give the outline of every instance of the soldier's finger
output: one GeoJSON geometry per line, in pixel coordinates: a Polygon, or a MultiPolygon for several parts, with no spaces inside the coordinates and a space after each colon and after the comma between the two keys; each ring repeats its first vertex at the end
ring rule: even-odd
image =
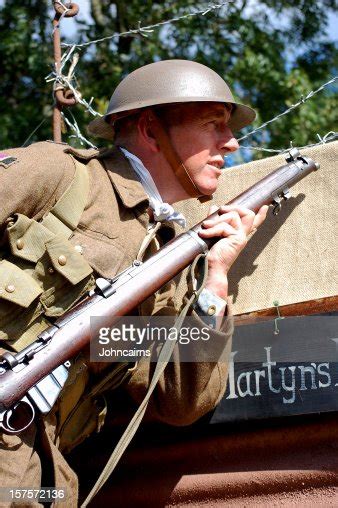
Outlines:
{"type": "Polygon", "coordinates": [[[224,205],[219,208],[219,213],[226,213],[232,211],[233,211],[237,212],[240,217],[249,216],[254,216],[256,212],[254,212],[248,208],[240,205],[224,205]]]}
{"type": "Polygon", "coordinates": [[[206,228],[210,228],[216,225],[216,224],[227,223],[234,227],[235,229],[239,229],[242,228],[242,222],[237,212],[233,211],[230,212],[222,214],[217,216],[212,219],[208,219],[204,221],[203,222],[203,227],[206,228]]]}
{"type": "Polygon", "coordinates": [[[248,234],[251,232],[254,222],[255,217],[255,213],[251,210],[245,207],[238,205],[224,205],[226,206],[220,208],[220,212],[218,212],[222,214],[230,213],[234,213],[238,214],[239,217],[245,230],[246,234],[248,234]],[[228,212],[224,211],[228,209],[232,210],[228,212]]]}
{"type": "Polygon", "coordinates": [[[260,209],[255,216],[253,223],[253,228],[257,228],[256,229],[265,221],[267,214],[269,208],[268,205],[263,205],[260,209]]]}
{"type": "Polygon", "coordinates": [[[199,231],[199,235],[204,238],[220,237],[224,237],[225,238],[234,235],[238,235],[239,231],[229,224],[227,223],[221,223],[214,225],[214,226],[207,229],[202,229],[199,231]]]}

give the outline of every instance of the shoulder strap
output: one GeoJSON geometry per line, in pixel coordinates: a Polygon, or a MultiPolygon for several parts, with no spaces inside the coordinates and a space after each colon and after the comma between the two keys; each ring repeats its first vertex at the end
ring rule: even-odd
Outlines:
{"type": "Polygon", "coordinates": [[[69,186],[61,197],[41,222],[43,226],[44,226],[55,234],[61,234],[68,239],[77,226],[86,204],[89,191],[89,175],[86,165],[72,157],[75,164],[75,172],[73,180],[69,186]]]}

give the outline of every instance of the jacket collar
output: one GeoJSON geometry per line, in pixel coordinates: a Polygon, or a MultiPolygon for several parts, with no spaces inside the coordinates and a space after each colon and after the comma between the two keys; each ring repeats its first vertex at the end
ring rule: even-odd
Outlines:
{"type": "Polygon", "coordinates": [[[108,175],[124,206],[128,208],[133,208],[143,202],[148,208],[149,204],[149,199],[143,187],[131,165],[119,149],[115,148],[106,154],[103,161],[108,175]]]}
{"type": "MultiPolygon", "coordinates": [[[[149,199],[128,160],[118,148],[84,149],[77,149],[69,146],[65,149],[65,153],[69,153],[81,161],[87,162],[93,159],[98,159],[102,161],[107,171],[108,176],[120,198],[124,206],[128,208],[133,208],[142,203],[145,208],[136,212],[137,219],[147,228],[149,224],[149,217],[147,211],[149,204],[149,199]]],[[[175,236],[175,227],[172,222],[164,221],[159,231],[159,235],[162,239],[164,244],[175,236]]]]}
{"type": "Polygon", "coordinates": [[[65,151],[84,161],[88,161],[95,158],[102,160],[107,172],[108,176],[112,183],[124,206],[128,208],[133,208],[142,203],[149,206],[149,202],[148,197],[129,162],[118,148],[106,149],[108,148],[98,149],[92,149],[86,150],[69,147],[65,151]]]}

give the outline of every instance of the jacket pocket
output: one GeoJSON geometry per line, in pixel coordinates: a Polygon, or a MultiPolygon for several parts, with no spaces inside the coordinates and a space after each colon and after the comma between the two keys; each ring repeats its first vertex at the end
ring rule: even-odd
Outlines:
{"type": "Polygon", "coordinates": [[[45,246],[53,268],[65,278],[73,285],[75,285],[86,277],[92,273],[92,269],[87,261],[83,257],[67,240],[66,242],[62,235],[56,235],[46,242],[45,246]]]}
{"type": "Polygon", "coordinates": [[[14,264],[6,260],[2,260],[0,263],[0,298],[9,302],[20,306],[26,308],[43,292],[40,286],[31,276],[14,264]]]}
{"type": "Polygon", "coordinates": [[[40,223],[21,214],[15,214],[12,222],[8,225],[7,230],[9,244],[12,254],[19,258],[35,263],[40,259],[46,250],[45,243],[55,235],[40,223]]]}
{"type": "MultiPolygon", "coordinates": [[[[24,330],[31,326],[42,312],[42,306],[37,298],[42,294],[43,290],[37,282],[31,275],[6,259],[0,262],[0,340],[4,340],[10,344],[14,349],[17,349],[16,344],[17,340],[22,334],[24,330]]],[[[36,322],[34,330],[42,331],[41,326],[45,328],[47,324],[39,325],[36,322]]],[[[25,340],[23,345],[27,345],[25,340]]]]}
{"type": "Polygon", "coordinates": [[[93,271],[89,264],[83,257],[71,244],[60,235],[57,235],[46,243],[46,252],[38,262],[35,269],[36,275],[38,279],[42,283],[44,291],[40,297],[44,310],[44,314],[48,317],[58,317],[73,306],[82,296],[94,286],[95,279],[92,274],[93,271]]]}

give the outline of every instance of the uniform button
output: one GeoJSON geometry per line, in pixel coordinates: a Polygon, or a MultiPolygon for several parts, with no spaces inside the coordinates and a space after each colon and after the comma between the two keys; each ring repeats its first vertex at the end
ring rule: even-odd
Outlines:
{"type": "Polygon", "coordinates": [[[24,240],[23,242],[22,238],[18,239],[16,242],[16,246],[18,250],[22,250],[24,246],[24,240]]]}
{"type": "Polygon", "coordinates": [[[9,293],[13,293],[15,290],[15,286],[11,284],[5,286],[5,290],[9,293]]]}
{"type": "Polygon", "coordinates": [[[78,253],[83,254],[83,247],[80,245],[75,245],[74,249],[78,252],[78,253]]]}
{"type": "Polygon", "coordinates": [[[58,261],[59,265],[63,266],[66,265],[67,261],[67,259],[65,255],[60,255],[58,259],[58,261]]]}
{"type": "Polygon", "coordinates": [[[210,316],[214,315],[216,311],[216,306],[214,305],[210,305],[207,311],[207,314],[210,316]]]}
{"type": "Polygon", "coordinates": [[[55,273],[54,272],[54,271],[53,267],[49,267],[48,269],[48,273],[51,274],[55,273]]]}

